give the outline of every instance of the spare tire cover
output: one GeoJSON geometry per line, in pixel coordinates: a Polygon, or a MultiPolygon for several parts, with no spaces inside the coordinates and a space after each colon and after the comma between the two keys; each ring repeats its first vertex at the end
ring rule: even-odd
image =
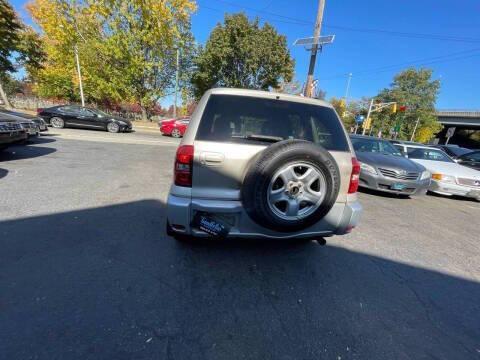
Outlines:
{"type": "Polygon", "coordinates": [[[329,152],[322,147],[311,142],[299,140],[285,140],[268,146],[256,159],[247,171],[242,189],[242,201],[248,215],[258,224],[273,230],[289,232],[302,230],[322,219],[330,210],[336,201],[340,186],[340,173],[336,162],[329,152]]]}

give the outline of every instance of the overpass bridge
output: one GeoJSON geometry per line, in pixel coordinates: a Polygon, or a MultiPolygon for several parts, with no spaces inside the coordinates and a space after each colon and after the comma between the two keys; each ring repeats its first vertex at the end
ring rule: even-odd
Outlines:
{"type": "Polygon", "coordinates": [[[437,135],[438,142],[441,144],[445,143],[446,139],[446,133],[449,128],[454,127],[456,128],[454,136],[451,138],[450,143],[475,148],[480,148],[480,110],[438,110],[436,113],[439,122],[444,125],[443,129],[437,135]]]}

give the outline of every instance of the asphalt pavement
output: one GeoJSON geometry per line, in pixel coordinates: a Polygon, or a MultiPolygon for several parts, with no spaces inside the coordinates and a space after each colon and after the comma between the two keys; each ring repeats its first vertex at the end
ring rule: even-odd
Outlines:
{"type": "Polygon", "coordinates": [[[0,359],[384,359],[480,359],[480,238],[478,234],[480,202],[432,196],[408,199],[363,192],[359,196],[365,209],[361,225],[349,236],[329,238],[325,247],[316,242],[280,241],[232,241],[183,244],[165,235],[165,202],[172,174],[173,159],[178,141],[152,132],[121,134],[65,129],[52,131],[26,146],[15,146],[0,154],[0,359]]]}

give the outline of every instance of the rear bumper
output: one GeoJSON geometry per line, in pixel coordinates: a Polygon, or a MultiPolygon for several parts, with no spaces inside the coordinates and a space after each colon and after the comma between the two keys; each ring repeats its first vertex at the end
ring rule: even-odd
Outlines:
{"type": "Polygon", "coordinates": [[[369,173],[362,171],[360,177],[360,186],[366,188],[389,193],[409,195],[424,195],[429,188],[431,180],[430,179],[422,180],[414,180],[416,181],[395,179],[369,173]],[[395,185],[401,184],[405,188],[396,190],[391,188],[395,185]]]}
{"type": "Polygon", "coordinates": [[[442,182],[436,181],[432,181],[429,189],[430,191],[444,195],[454,195],[476,199],[480,201],[480,188],[476,189],[471,187],[461,185],[442,182]]]}
{"type": "Polygon", "coordinates": [[[362,210],[361,204],[357,201],[345,203],[336,203],[327,215],[321,220],[315,224],[301,231],[295,232],[281,232],[270,230],[259,225],[252,220],[245,211],[240,201],[230,201],[195,199],[191,199],[186,197],[181,197],[169,194],[167,208],[167,218],[174,231],[180,234],[191,235],[197,237],[208,237],[209,235],[202,231],[191,226],[191,221],[196,212],[199,211],[228,217],[231,221],[231,228],[228,237],[251,238],[290,239],[291,238],[311,238],[326,237],[334,235],[342,235],[347,233],[358,224],[362,210]]]}

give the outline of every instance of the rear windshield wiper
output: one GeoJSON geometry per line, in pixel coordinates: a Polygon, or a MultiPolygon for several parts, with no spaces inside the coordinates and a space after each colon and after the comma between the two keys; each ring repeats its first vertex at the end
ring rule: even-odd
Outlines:
{"type": "Polygon", "coordinates": [[[256,134],[253,134],[249,135],[243,136],[235,135],[231,136],[234,138],[238,138],[250,140],[254,140],[272,142],[277,142],[282,141],[285,139],[283,137],[275,136],[264,135],[256,134]]]}

